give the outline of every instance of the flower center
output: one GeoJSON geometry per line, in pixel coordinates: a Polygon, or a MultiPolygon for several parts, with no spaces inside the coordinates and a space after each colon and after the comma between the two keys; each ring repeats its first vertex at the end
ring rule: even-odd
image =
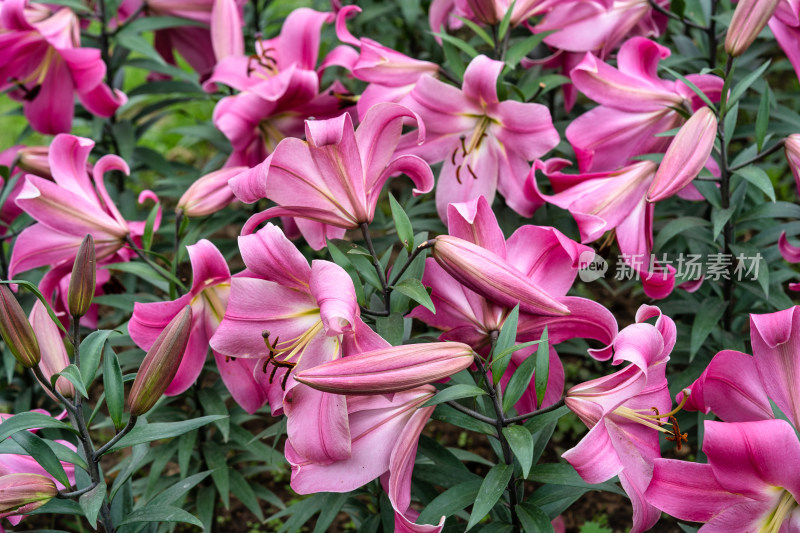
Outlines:
{"type": "Polygon", "coordinates": [[[465,163],[467,156],[479,148],[484,137],[488,135],[486,131],[490,123],[490,118],[484,114],[479,120],[477,126],[473,131],[467,143],[467,137],[462,135],[460,138],[460,146],[457,146],[451,156],[451,162],[456,168],[456,178],[459,184],[462,184],[461,175],[462,167],[465,167],[473,179],[477,180],[478,178],[469,163],[465,163]],[[457,164],[456,160],[458,156],[459,148],[461,151],[461,162],[457,164]]]}
{"type": "Polygon", "coordinates": [[[616,408],[612,413],[660,432],[667,434],[666,440],[675,442],[677,451],[682,449],[682,442],[688,442],[688,433],[681,433],[677,420],[674,415],[681,411],[691,393],[690,389],[683,389],[684,394],[681,403],[673,410],[664,414],[660,414],[656,406],[649,409],[633,409],[621,406],[616,408]],[[668,419],[670,422],[662,422],[661,419],[668,419]]]}
{"type": "Polygon", "coordinates": [[[784,490],[779,500],[778,504],[767,518],[763,526],[759,529],[759,533],[778,533],[781,529],[781,527],[785,520],[799,505],[790,492],[784,490]]]}
{"type": "Polygon", "coordinates": [[[287,368],[288,370],[282,379],[281,386],[285,391],[287,381],[291,371],[299,362],[308,345],[323,329],[322,319],[318,319],[314,324],[298,336],[286,341],[280,341],[279,336],[275,336],[274,341],[270,342],[270,332],[266,331],[262,332],[262,336],[267,347],[270,352],[262,367],[262,371],[266,374],[268,365],[271,363],[273,367],[269,380],[271,384],[278,368],[287,368]]]}

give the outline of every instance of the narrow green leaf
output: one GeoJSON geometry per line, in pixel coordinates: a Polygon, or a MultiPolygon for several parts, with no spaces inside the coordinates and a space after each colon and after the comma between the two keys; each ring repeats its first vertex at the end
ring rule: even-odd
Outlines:
{"type": "Polygon", "coordinates": [[[74,364],[70,364],[60,372],[53,374],[50,380],[53,387],[55,387],[55,383],[59,377],[63,377],[72,383],[77,391],[85,398],[88,398],[88,394],[79,369],[74,364]]]}
{"type": "Polygon", "coordinates": [[[506,357],[495,361],[494,354],[499,354],[504,352],[515,344],[516,339],[519,311],[519,304],[517,304],[508,315],[502,326],[493,350],[492,359],[492,372],[493,382],[496,386],[500,381],[510,361],[510,357],[506,357]]]}
{"type": "Polygon", "coordinates": [[[456,15],[455,17],[460,20],[474,32],[478,36],[492,48],[495,46],[494,41],[488,33],[482,28],[474,22],[466,18],[456,15]]]}
{"type": "Polygon", "coordinates": [[[404,333],[404,321],[402,315],[399,313],[392,313],[386,317],[376,317],[376,332],[388,342],[391,346],[397,346],[402,345],[404,333]]]}
{"type": "Polygon", "coordinates": [[[514,0],[508,8],[505,14],[498,27],[498,41],[502,41],[505,37],[510,27],[510,20],[516,4],[516,0],[514,0]]]}
{"type": "Polygon", "coordinates": [[[434,33],[434,35],[439,37],[443,40],[453,45],[465,53],[471,58],[475,57],[480,54],[470,45],[464,41],[460,39],[443,32],[440,33],[434,33]]]}
{"type": "Polygon", "coordinates": [[[550,518],[542,509],[532,504],[523,504],[516,506],[517,515],[522,526],[524,533],[550,533],[554,531],[550,518]]]}
{"type": "Polygon", "coordinates": [[[464,398],[470,398],[486,394],[486,392],[481,388],[474,385],[464,384],[460,384],[456,385],[450,386],[439,392],[432,398],[425,403],[422,407],[425,407],[464,398]]]}
{"type": "Polygon", "coordinates": [[[393,195],[389,194],[390,205],[393,219],[398,236],[401,242],[410,254],[414,248],[414,235],[412,225],[408,216],[400,205],[396,200],[393,195]]]}
{"type": "Polygon", "coordinates": [[[189,491],[205,479],[211,472],[209,471],[204,471],[187,477],[178,481],[160,493],[155,499],[164,505],[170,505],[178,501],[189,491]]]}
{"type": "Polygon", "coordinates": [[[188,523],[196,526],[202,528],[203,524],[200,520],[191,514],[177,507],[162,505],[149,505],[143,508],[138,509],[127,515],[119,525],[123,525],[139,523],[166,522],[177,522],[188,523]]]}
{"type": "MultiPolygon", "coordinates": [[[[465,71],[465,64],[461,56],[457,47],[445,40],[442,40],[442,47],[447,63],[452,70],[452,73],[459,82],[463,80],[463,76],[465,71]]],[[[441,33],[444,33],[443,28],[441,33]]]]}
{"type": "Polygon", "coordinates": [[[481,478],[460,483],[449,488],[440,494],[425,506],[419,517],[418,522],[423,524],[438,523],[442,516],[451,516],[477,501],[479,491],[482,483],[481,478]]]}
{"type": "Polygon", "coordinates": [[[531,468],[533,459],[534,445],[533,437],[528,429],[519,425],[513,425],[504,427],[502,431],[513,453],[520,463],[522,469],[523,477],[527,478],[531,468]]]}
{"type": "Polygon", "coordinates": [[[489,435],[493,435],[497,432],[495,427],[484,422],[475,419],[470,416],[460,412],[446,404],[440,404],[433,413],[432,418],[453,424],[459,427],[473,431],[489,435]]]}
{"type": "Polygon", "coordinates": [[[142,248],[146,251],[150,251],[152,244],[155,221],[158,214],[161,208],[160,202],[157,202],[151,209],[146,220],[144,232],[142,238],[142,248]]]}
{"type": "Polygon", "coordinates": [[[755,186],[767,195],[767,197],[773,202],[777,201],[772,181],[767,173],[761,168],[755,165],[750,165],[748,166],[733,172],[755,186]]]}
{"type": "Polygon", "coordinates": [[[724,139],[727,147],[730,144],[735,135],[736,127],[738,119],[739,104],[737,102],[732,105],[726,113],[724,117],[723,132],[724,130],[724,139]]]}
{"type": "Polygon", "coordinates": [[[132,51],[138,53],[159,64],[165,64],[164,60],[157,52],[149,42],[140,35],[128,32],[120,32],[115,38],[116,44],[132,51]]]}
{"type": "Polygon", "coordinates": [[[513,465],[497,464],[488,472],[481,485],[466,529],[468,531],[488,514],[502,496],[510,480],[513,473],[513,465]]]}
{"type": "Polygon", "coordinates": [[[716,207],[712,209],[711,217],[712,225],[712,238],[716,239],[723,229],[725,225],[730,219],[736,209],[733,206],[725,209],[717,208],[716,207]]]}
{"type": "Polygon", "coordinates": [[[69,480],[61,463],[49,446],[39,437],[35,434],[29,431],[21,431],[13,434],[12,439],[24,449],[43,468],[64,486],[70,486],[69,480]]]}
{"type": "Polygon", "coordinates": [[[769,66],[772,60],[768,60],[758,68],[743,78],[732,90],[727,102],[728,108],[737,102],[738,100],[751,85],[762,76],[769,66]]]}
{"type": "Polygon", "coordinates": [[[188,466],[192,456],[198,436],[198,430],[193,430],[180,436],[179,440],[178,455],[178,460],[179,472],[183,473],[188,471],[188,466]]]}
{"type": "Polygon", "coordinates": [[[96,529],[97,516],[107,494],[107,485],[102,479],[93,489],[79,497],[79,504],[84,514],[92,527],[96,529]]]}
{"type": "Polygon", "coordinates": [[[535,34],[520,41],[511,46],[506,54],[505,63],[513,69],[522,59],[535,48],[549,35],[553,33],[553,31],[547,31],[541,33],[535,34]]]}
{"type": "Polygon", "coordinates": [[[687,85],[710,109],[716,113],[717,110],[713,103],[705,93],[697,87],[694,83],[689,80],[684,76],[670,68],[663,65],[659,67],[667,72],[687,85]]]}
{"type": "Polygon", "coordinates": [[[0,425],[0,442],[20,431],[36,428],[43,428],[62,429],[77,433],[72,427],[47,415],[34,412],[23,412],[5,420],[0,425]]]}
{"type": "Polygon", "coordinates": [[[249,510],[257,517],[259,521],[264,521],[264,517],[259,504],[258,499],[250,485],[239,471],[235,469],[231,469],[229,475],[230,479],[231,493],[249,510]]]}
{"type": "Polygon", "coordinates": [[[101,356],[106,342],[109,336],[116,331],[112,330],[97,330],[89,334],[80,344],[80,370],[82,379],[85,384],[90,385],[94,379],[101,360],[101,356]]]}
{"type": "Polygon", "coordinates": [[[756,119],[755,128],[755,133],[757,149],[757,152],[761,152],[768,128],[770,116],[770,88],[767,86],[762,94],[756,119]]]}
{"type": "Polygon", "coordinates": [[[536,364],[537,358],[529,355],[513,373],[507,385],[503,395],[503,408],[506,413],[517,403],[527,389],[536,368],[536,364]]]}
{"type": "Polygon", "coordinates": [[[534,378],[537,397],[537,406],[540,407],[544,398],[548,383],[549,373],[549,351],[548,330],[545,326],[541,339],[541,341],[537,348],[536,357],[536,369],[534,378]]]}
{"type": "Polygon", "coordinates": [[[185,18],[165,16],[147,16],[149,17],[138,18],[130,22],[126,23],[117,34],[130,33],[134,34],[176,27],[189,26],[204,27],[204,23],[185,18]]]}
{"type": "Polygon", "coordinates": [[[230,496],[230,470],[227,464],[224,450],[219,446],[212,442],[206,442],[202,448],[203,456],[207,465],[211,470],[211,475],[218,492],[226,509],[230,508],[229,494],[230,496]]]}
{"type": "Polygon", "coordinates": [[[357,300],[360,305],[366,305],[366,301],[363,284],[355,268],[347,257],[335,244],[328,240],[327,243],[327,249],[333,261],[347,272],[353,282],[357,300]]]}
{"type": "Polygon", "coordinates": [[[407,296],[427,309],[435,314],[435,307],[425,287],[420,280],[412,278],[406,278],[393,286],[393,289],[407,296]]]}
{"type": "Polygon", "coordinates": [[[203,388],[198,392],[198,397],[206,415],[222,415],[223,417],[214,423],[219,429],[223,437],[223,441],[227,442],[229,438],[230,428],[230,418],[227,416],[229,413],[224,401],[213,389],[207,388],[203,388]]]}
{"type": "Polygon", "coordinates": [[[110,451],[115,451],[138,444],[174,437],[195,429],[223,418],[223,416],[217,415],[205,416],[189,420],[177,422],[153,423],[142,426],[138,425],[112,447],[110,451]]]}
{"type": "Polygon", "coordinates": [[[325,502],[316,523],[313,533],[324,533],[329,530],[332,524],[344,505],[350,497],[350,493],[329,493],[326,497],[325,502]]]}
{"type": "Polygon", "coordinates": [[[109,415],[117,431],[121,430],[123,426],[122,420],[124,405],[124,388],[122,375],[116,354],[110,345],[106,345],[104,350],[103,361],[103,381],[105,396],[105,400],[109,415]]]}
{"type": "Polygon", "coordinates": [[[693,359],[705,340],[723,316],[726,308],[726,302],[710,298],[704,301],[698,310],[693,323],[690,338],[690,358],[693,359]]]}

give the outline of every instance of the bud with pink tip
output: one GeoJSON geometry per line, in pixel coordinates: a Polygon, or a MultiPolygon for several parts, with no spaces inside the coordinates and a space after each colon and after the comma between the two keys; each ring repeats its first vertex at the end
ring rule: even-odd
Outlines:
{"type": "Polygon", "coordinates": [[[0,333],[7,347],[18,361],[26,368],[32,368],[39,364],[41,357],[39,344],[32,328],[24,312],[11,291],[6,285],[0,285],[0,333]]]}
{"type": "Polygon", "coordinates": [[[0,476],[0,517],[16,514],[27,514],[42,506],[57,495],[58,490],[52,479],[43,475],[30,473],[18,473],[0,476]]]}
{"type": "Polygon", "coordinates": [[[736,57],[744,53],[753,42],[772,16],[780,0],[740,0],[734,12],[725,40],[725,50],[730,55],[736,57]]]}
{"type": "Polygon", "coordinates": [[[76,318],[85,315],[91,304],[94,296],[96,285],[96,258],[94,240],[91,234],[87,234],[80,246],[74,262],[69,284],[68,295],[68,305],[70,314],[76,318]]]}

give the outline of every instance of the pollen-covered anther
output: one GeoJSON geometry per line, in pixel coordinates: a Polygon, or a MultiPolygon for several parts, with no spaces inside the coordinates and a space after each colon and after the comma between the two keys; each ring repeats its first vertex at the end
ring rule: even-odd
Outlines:
{"type": "Polygon", "coordinates": [[[680,433],[679,426],[677,420],[674,416],[670,416],[671,426],[672,424],[673,436],[667,436],[666,440],[676,442],[676,448],[679,452],[682,447],[682,442],[688,442],[688,433],[680,433]]]}

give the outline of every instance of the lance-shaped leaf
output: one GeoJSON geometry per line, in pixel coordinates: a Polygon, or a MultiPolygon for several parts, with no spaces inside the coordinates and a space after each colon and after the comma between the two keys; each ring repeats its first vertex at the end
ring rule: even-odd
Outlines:
{"type": "Polygon", "coordinates": [[[453,342],[441,342],[399,346],[369,351],[329,362],[296,374],[294,379],[321,391],[343,394],[383,394],[407,390],[445,378],[470,366],[473,361],[473,353],[471,348],[465,344],[453,342]]]}

